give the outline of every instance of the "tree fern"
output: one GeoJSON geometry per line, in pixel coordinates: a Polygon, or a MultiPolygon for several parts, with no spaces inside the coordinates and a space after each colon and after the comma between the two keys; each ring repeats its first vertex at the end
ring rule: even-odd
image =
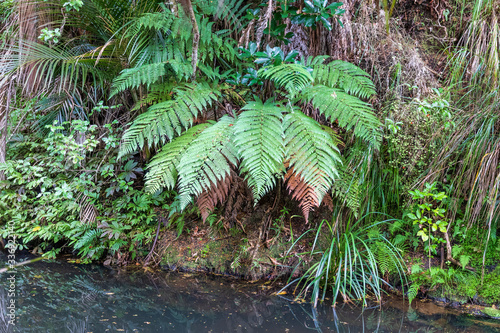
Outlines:
{"type": "Polygon", "coordinates": [[[320,85],[307,87],[301,94],[304,99],[311,102],[314,106],[332,122],[338,120],[339,125],[347,130],[354,129],[354,134],[378,147],[382,138],[381,130],[380,129],[382,125],[376,116],[370,104],[364,102],[357,98],[346,93],[341,90],[320,85]]]}
{"type": "Polygon", "coordinates": [[[192,141],[194,141],[202,131],[211,126],[210,124],[205,123],[194,126],[181,135],[165,145],[161,149],[154,157],[151,161],[148,166],[149,171],[146,176],[145,188],[147,192],[154,193],[162,189],[173,190],[176,184],[178,172],[177,167],[182,156],[192,141]]]}
{"type": "Polygon", "coordinates": [[[176,99],[167,101],[154,105],[135,119],[128,130],[124,133],[120,150],[119,157],[133,152],[138,148],[142,148],[146,143],[150,146],[157,145],[161,143],[165,143],[167,139],[173,139],[173,137],[180,134],[182,130],[190,127],[199,114],[205,110],[216,99],[218,92],[209,87],[207,84],[198,84],[196,85],[188,85],[176,88],[176,99]]]}
{"type": "Polygon", "coordinates": [[[283,63],[276,66],[268,66],[263,68],[258,71],[258,75],[265,79],[272,80],[277,86],[285,88],[293,97],[298,92],[299,92],[312,83],[313,79],[312,75],[305,66],[298,64],[289,64],[283,63]]]}
{"type": "Polygon", "coordinates": [[[351,94],[361,98],[368,98],[375,94],[376,94],[375,86],[368,74],[356,65],[340,60],[335,60],[327,64],[317,63],[312,66],[313,70],[313,75],[315,83],[324,85],[333,88],[339,88],[349,94],[351,94]]]}
{"type": "Polygon", "coordinates": [[[333,183],[334,179],[338,178],[338,166],[341,162],[339,152],[331,136],[321,128],[321,126],[314,120],[308,117],[298,110],[294,110],[284,118],[285,140],[286,158],[289,169],[285,177],[289,191],[291,192],[293,198],[299,201],[306,221],[308,220],[309,211],[313,208],[319,206],[323,198],[330,189],[333,183]]]}
{"type": "Polygon", "coordinates": [[[228,176],[230,172],[230,165],[237,165],[236,151],[232,141],[234,119],[225,115],[217,123],[203,131],[189,146],[186,151],[182,156],[178,165],[179,175],[179,184],[180,206],[182,210],[189,204],[193,196],[197,196],[205,190],[210,189],[212,185],[228,176]]]}
{"type": "Polygon", "coordinates": [[[241,172],[246,173],[246,179],[253,193],[255,203],[275,186],[275,176],[282,173],[283,169],[284,149],[283,141],[282,112],[285,110],[268,100],[264,105],[259,99],[257,101],[249,103],[243,108],[244,112],[240,115],[234,127],[235,143],[238,149],[238,153],[242,160],[240,168],[241,172]]]}

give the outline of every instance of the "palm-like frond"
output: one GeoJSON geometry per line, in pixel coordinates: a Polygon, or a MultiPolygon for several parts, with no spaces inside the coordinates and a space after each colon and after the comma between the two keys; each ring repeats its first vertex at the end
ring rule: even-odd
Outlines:
{"type": "Polygon", "coordinates": [[[338,120],[339,125],[347,130],[354,128],[354,134],[378,147],[382,139],[381,124],[370,104],[363,102],[359,98],[350,95],[341,90],[320,85],[307,87],[302,93],[302,97],[308,101],[312,102],[313,106],[332,121],[338,120]]]}
{"type": "Polygon", "coordinates": [[[375,86],[368,74],[356,65],[340,60],[335,60],[327,64],[318,63],[313,65],[313,75],[315,83],[327,86],[333,88],[339,88],[349,94],[351,94],[361,98],[368,98],[375,94],[376,94],[375,86]]]}
{"type": "Polygon", "coordinates": [[[167,101],[151,106],[148,111],[142,114],[135,119],[128,130],[124,133],[119,156],[120,157],[133,152],[138,148],[142,148],[146,143],[150,146],[165,143],[167,139],[173,139],[173,137],[180,134],[182,130],[190,127],[201,112],[211,105],[219,93],[206,84],[197,84],[175,88],[176,99],[167,101]]]}
{"type": "Polygon", "coordinates": [[[24,68],[31,68],[28,77],[34,81],[40,83],[41,87],[47,89],[53,86],[57,81],[57,93],[61,93],[64,89],[67,91],[75,87],[80,83],[83,88],[88,76],[92,77],[94,81],[94,85],[103,86],[105,77],[105,73],[95,66],[96,60],[91,52],[86,52],[81,49],[75,49],[69,50],[62,47],[57,47],[51,48],[41,44],[25,41],[19,41],[16,45],[12,45],[11,50],[14,51],[3,60],[0,70],[0,75],[11,75],[14,71],[24,68]]]}
{"type": "Polygon", "coordinates": [[[298,110],[295,110],[284,118],[285,140],[286,158],[289,169],[285,177],[287,181],[287,186],[293,198],[299,201],[307,222],[309,211],[313,208],[320,205],[324,197],[330,189],[335,179],[338,178],[338,166],[341,162],[339,152],[331,136],[321,128],[321,126],[314,120],[308,117],[298,110]]]}
{"type": "Polygon", "coordinates": [[[246,179],[253,192],[255,203],[275,186],[275,177],[283,172],[284,149],[283,140],[282,116],[283,108],[277,106],[273,103],[269,101],[264,104],[259,100],[256,101],[249,103],[243,108],[244,112],[239,116],[234,126],[235,144],[237,146],[239,155],[242,160],[241,165],[241,172],[246,173],[246,179]]]}
{"type": "Polygon", "coordinates": [[[194,126],[178,137],[163,146],[160,152],[156,154],[149,164],[146,176],[145,188],[147,192],[154,193],[162,189],[172,190],[175,186],[178,174],[177,167],[182,156],[188,147],[198,136],[202,132],[212,125],[205,123],[194,126]]]}
{"type": "Polygon", "coordinates": [[[224,116],[215,124],[204,130],[189,146],[181,158],[178,166],[179,174],[179,185],[180,205],[183,210],[190,202],[193,196],[198,196],[204,191],[210,189],[212,185],[222,180],[230,174],[231,165],[237,165],[236,150],[232,141],[234,119],[228,116],[224,116]]]}
{"type": "Polygon", "coordinates": [[[307,68],[300,64],[289,64],[283,63],[276,66],[268,66],[263,68],[258,71],[258,75],[265,79],[272,80],[278,86],[284,88],[293,96],[308,86],[313,82],[313,77],[307,68]]]}

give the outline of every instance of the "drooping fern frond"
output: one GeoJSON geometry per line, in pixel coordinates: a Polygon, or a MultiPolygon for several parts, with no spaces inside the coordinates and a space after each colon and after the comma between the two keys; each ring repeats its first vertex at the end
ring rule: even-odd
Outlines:
{"type": "Polygon", "coordinates": [[[170,99],[172,90],[179,84],[174,81],[167,81],[155,84],[154,84],[148,89],[147,96],[143,98],[134,105],[132,109],[130,109],[131,112],[135,111],[143,107],[149,106],[166,101],[170,99]]]}
{"type": "Polygon", "coordinates": [[[202,192],[198,197],[196,202],[202,217],[204,223],[218,203],[222,203],[226,198],[234,178],[235,174],[232,170],[228,176],[220,180],[216,184],[212,184],[211,188],[202,192]]]}
{"type": "Polygon", "coordinates": [[[129,129],[124,133],[120,150],[119,157],[132,153],[138,149],[143,147],[146,143],[150,146],[157,145],[161,143],[165,143],[167,139],[171,139],[180,134],[182,130],[190,127],[199,114],[205,110],[217,97],[219,93],[206,84],[200,84],[193,85],[187,85],[175,88],[176,97],[175,100],[170,100],[151,106],[148,111],[138,116],[132,123],[129,129]]]}
{"type": "Polygon", "coordinates": [[[228,0],[224,1],[219,1],[218,11],[217,12],[217,16],[221,18],[225,18],[230,24],[230,26],[235,27],[238,32],[242,29],[243,25],[242,22],[248,7],[252,4],[247,3],[243,0],[228,0]]]}
{"type": "Polygon", "coordinates": [[[277,86],[284,88],[293,96],[308,86],[313,82],[313,77],[307,68],[300,64],[291,64],[283,63],[276,66],[269,66],[259,69],[258,74],[260,77],[274,81],[277,86]]]}
{"type": "Polygon", "coordinates": [[[224,59],[224,62],[229,63],[235,63],[238,56],[236,41],[228,36],[231,30],[220,30],[213,33],[212,28],[215,22],[210,22],[208,18],[204,18],[200,20],[199,27],[200,34],[199,55],[199,61],[205,63],[209,66],[213,66],[214,59],[224,59]]]}
{"type": "Polygon", "coordinates": [[[226,115],[213,125],[204,130],[189,146],[181,158],[178,166],[179,176],[179,185],[178,183],[181,211],[191,202],[192,196],[199,196],[203,191],[208,190],[215,184],[229,175],[231,169],[231,165],[236,166],[237,164],[236,150],[232,142],[234,119],[226,115]]]}
{"type": "Polygon", "coordinates": [[[359,209],[361,205],[359,184],[353,172],[344,165],[338,167],[339,177],[333,184],[332,188],[332,192],[333,196],[337,198],[344,205],[351,210],[354,214],[356,218],[358,217],[359,209]]]}
{"type": "Polygon", "coordinates": [[[275,186],[276,175],[281,174],[283,170],[284,150],[283,139],[282,116],[283,108],[279,107],[269,100],[264,104],[259,100],[249,103],[243,107],[244,112],[239,116],[234,126],[235,144],[238,149],[238,154],[242,160],[240,168],[241,172],[246,173],[245,179],[252,190],[255,201],[255,203],[267,193],[275,186]]]}
{"type": "Polygon", "coordinates": [[[137,67],[124,69],[116,79],[114,80],[110,96],[111,97],[115,95],[128,89],[138,88],[141,85],[146,85],[147,88],[152,84],[156,82],[162,77],[166,74],[166,63],[156,63],[144,65],[137,67]]]}
{"type": "Polygon", "coordinates": [[[152,159],[148,166],[149,171],[146,175],[145,190],[150,193],[154,193],[160,190],[165,189],[170,190],[174,189],[178,176],[177,166],[183,154],[191,143],[193,141],[206,129],[212,125],[205,123],[194,126],[178,137],[163,146],[159,152],[152,159]]]}
{"type": "Polygon", "coordinates": [[[296,109],[284,118],[285,139],[286,159],[289,169],[284,179],[287,181],[287,186],[293,198],[299,201],[305,218],[307,223],[310,210],[320,205],[324,197],[330,189],[335,179],[338,179],[338,166],[341,162],[339,151],[330,135],[322,129],[316,121],[296,109]]]}
{"type": "Polygon", "coordinates": [[[335,60],[327,64],[317,63],[312,65],[313,71],[314,83],[324,85],[333,88],[339,88],[348,93],[364,99],[376,94],[375,86],[370,77],[369,74],[354,64],[340,60],[335,60]]]}
{"type": "Polygon", "coordinates": [[[178,33],[179,25],[183,22],[179,18],[174,15],[171,11],[167,10],[165,11],[150,13],[145,13],[140,16],[135,18],[131,21],[130,26],[125,33],[125,37],[129,38],[134,36],[139,30],[144,29],[160,31],[164,33],[175,35],[178,33]]]}
{"type": "Polygon", "coordinates": [[[301,95],[306,100],[312,102],[313,106],[319,110],[328,119],[332,122],[338,120],[339,126],[347,130],[354,129],[354,134],[368,142],[374,144],[377,148],[382,140],[381,124],[370,104],[362,101],[358,98],[350,95],[339,89],[327,87],[322,85],[316,85],[306,88],[301,95]]]}

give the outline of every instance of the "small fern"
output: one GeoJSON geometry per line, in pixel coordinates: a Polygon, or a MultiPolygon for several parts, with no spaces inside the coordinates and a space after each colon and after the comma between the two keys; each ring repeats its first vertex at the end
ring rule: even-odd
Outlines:
{"type": "Polygon", "coordinates": [[[88,247],[99,240],[103,232],[102,230],[98,229],[89,229],[84,233],[82,237],[78,239],[73,247],[76,249],[80,249],[86,247],[88,247]]]}
{"type": "Polygon", "coordinates": [[[235,144],[238,148],[238,153],[242,160],[240,168],[241,172],[246,173],[246,179],[253,193],[255,204],[259,201],[261,197],[270,191],[275,185],[276,175],[283,173],[284,147],[283,142],[282,113],[285,110],[268,100],[264,105],[259,99],[257,101],[249,103],[243,108],[244,112],[239,116],[235,124],[234,130],[235,138],[235,144]]]}
{"type": "Polygon", "coordinates": [[[198,136],[201,132],[210,126],[210,124],[205,123],[194,126],[175,139],[163,146],[159,152],[154,157],[151,161],[148,166],[149,171],[146,175],[145,190],[150,193],[154,193],[160,190],[165,189],[170,190],[174,189],[177,179],[178,172],[177,167],[183,154],[189,146],[198,136]]]}
{"type": "Polygon", "coordinates": [[[370,78],[369,74],[364,71],[356,65],[340,60],[334,60],[328,64],[316,63],[312,66],[313,70],[313,75],[315,84],[319,84],[334,88],[339,88],[349,94],[351,94],[361,98],[368,98],[375,94],[376,94],[375,86],[370,78]]]}
{"type": "Polygon", "coordinates": [[[258,71],[258,75],[262,78],[272,80],[277,86],[285,88],[290,93],[292,97],[309,85],[313,82],[313,78],[308,68],[300,64],[289,64],[283,63],[276,66],[269,66],[262,68],[258,71]]]}
{"type": "Polygon", "coordinates": [[[413,300],[417,297],[418,293],[419,290],[421,286],[420,283],[416,282],[413,282],[409,288],[408,291],[407,295],[408,295],[409,304],[411,304],[413,300]]]}
{"type": "Polygon", "coordinates": [[[172,139],[183,131],[182,130],[190,127],[195,119],[217,98],[218,92],[210,87],[206,84],[180,86],[174,90],[177,96],[175,100],[166,101],[152,106],[147,111],[136,118],[128,130],[124,133],[120,150],[119,157],[132,153],[138,148],[142,148],[146,143],[150,146],[157,145],[161,143],[165,143],[167,139],[172,139]]]}
{"type": "Polygon", "coordinates": [[[215,124],[204,130],[189,146],[181,158],[177,168],[179,172],[179,183],[180,207],[182,211],[191,201],[192,197],[200,195],[203,191],[208,190],[215,184],[229,175],[231,169],[231,165],[236,166],[238,163],[236,155],[236,150],[233,144],[232,139],[234,119],[228,116],[224,116],[215,124]]]}
{"type": "Polygon", "coordinates": [[[372,109],[371,105],[362,101],[357,97],[349,95],[341,90],[320,85],[307,87],[300,95],[306,100],[312,102],[313,106],[319,110],[321,114],[324,114],[331,122],[338,120],[339,126],[347,130],[354,129],[354,134],[378,147],[382,138],[381,127],[382,125],[372,109]]]}
{"type": "Polygon", "coordinates": [[[335,179],[338,178],[338,166],[341,162],[339,152],[331,136],[321,128],[321,126],[314,120],[308,117],[298,110],[294,110],[284,118],[285,140],[286,158],[289,169],[285,177],[287,182],[287,186],[294,199],[299,200],[307,223],[309,211],[315,207],[319,207],[324,197],[330,189],[335,179]]]}

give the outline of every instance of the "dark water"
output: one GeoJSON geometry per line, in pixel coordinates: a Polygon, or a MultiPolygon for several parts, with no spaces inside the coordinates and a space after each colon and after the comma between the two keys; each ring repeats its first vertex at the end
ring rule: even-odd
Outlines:
{"type": "MultiPolygon", "coordinates": [[[[15,278],[15,326],[9,325],[8,306],[10,299],[8,295],[10,273],[0,274],[1,285],[0,292],[0,332],[170,332],[380,332],[500,332],[500,322],[461,315],[428,303],[417,303],[410,312],[401,300],[389,300],[380,308],[364,310],[347,306],[338,306],[335,310],[330,306],[322,306],[315,310],[308,304],[292,303],[283,297],[271,295],[275,286],[260,284],[243,283],[221,277],[173,272],[146,272],[142,270],[118,270],[98,266],[70,264],[62,261],[36,262],[18,268],[15,278]]],[[[0,262],[6,258],[0,256],[0,262]]]]}

